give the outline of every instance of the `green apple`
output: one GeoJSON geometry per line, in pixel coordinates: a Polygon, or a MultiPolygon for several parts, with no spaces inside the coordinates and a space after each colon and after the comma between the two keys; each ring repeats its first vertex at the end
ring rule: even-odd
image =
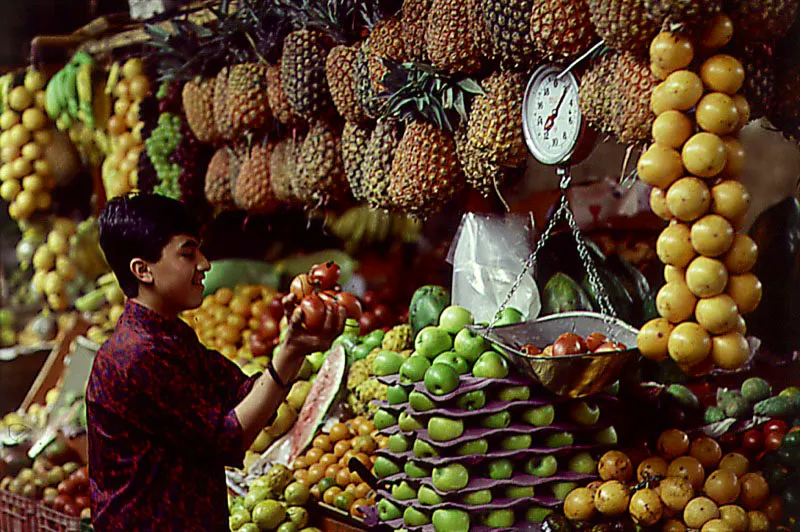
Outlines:
{"type": "Polygon", "coordinates": [[[403,434],[392,434],[388,439],[388,447],[390,451],[397,454],[402,453],[407,451],[411,445],[411,438],[403,434]]]}
{"type": "Polygon", "coordinates": [[[525,516],[525,520],[532,523],[541,523],[554,511],[550,508],[536,507],[532,507],[527,510],[525,516]]]}
{"type": "Polygon", "coordinates": [[[428,391],[433,394],[438,396],[447,394],[455,390],[459,384],[459,377],[457,373],[451,366],[444,364],[433,364],[426,372],[424,378],[424,383],[428,391]]]}
{"type": "Polygon", "coordinates": [[[594,425],[600,419],[600,410],[598,406],[594,404],[590,404],[584,401],[579,401],[570,405],[569,410],[569,418],[575,423],[586,426],[594,425]]]}
{"type": "Polygon", "coordinates": [[[392,351],[380,351],[373,362],[373,374],[377,376],[385,376],[397,374],[405,359],[399,354],[392,351]]]}
{"type": "Polygon", "coordinates": [[[523,317],[522,313],[518,310],[512,307],[508,307],[500,313],[499,318],[495,324],[496,327],[521,323],[523,321],[523,317]]]}
{"type": "Polygon", "coordinates": [[[497,459],[488,463],[487,467],[488,471],[489,477],[494,480],[509,479],[513,475],[514,469],[512,462],[508,459],[497,459]]]}
{"type": "Polygon", "coordinates": [[[488,512],[482,517],[481,522],[486,526],[493,528],[509,528],[514,525],[515,519],[514,510],[506,508],[506,509],[493,510],[488,512]]]}
{"type": "Polygon", "coordinates": [[[492,499],[492,495],[491,490],[487,489],[483,489],[468,493],[462,497],[462,503],[470,505],[478,505],[487,504],[491,503],[492,499]]]}
{"type": "Polygon", "coordinates": [[[417,439],[413,445],[413,452],[415,457],[420,458],[428,458],[440,456],[439,455],[438,451],[429,443],[421,439],[417,439]]]}
{"type": "Polygon", "coordinates": [[[552,448],[557,448],[570,446],[574,444],[574,437],[572,433],[566,432],[558,432],[548,436],[545,441],[546,446],[552,448]]]}
{"type": "Polygon", "coordinates": [[[522,419],[529,424],[539,427],[548,426],[554,422],[555,416],[555,409],[553,405],[546,405],[540,407],[530,408],[523,412],[522,419]]]}
{"type": "Polygon", "coordinates": [[[451,509],[439,509],[433,512],[432,521],[435,532],[468,532],[470,525],[470,520],[469,515],[466,511],[451,509]]]}
{"type": "Polygon", "coordinates": [[[405,412],[401,412],[399,416],[398,424],[401,430],[405,432],[408,432],[421,429],[424,427],[420,421],[416,418],[409,414],[405,412]]]}
{"type": "Polygon", "coordinates": [[[415,342],[415,349],[417,353],[431,360],[440,354],[451,349],[453,345],[451,336],[448,332],[441,328],[434,326],[429,326],[422,329],[417,335],[415,342]]]}
{"type": "Polygon", "coordinates": [[[456,334],[467,326],[473,324],[474,320],[471,312],[465,308],[454,305],[451,305],[443,310],[439,318],[439,327],[454,335],[456,334]]]}
{"type": "Polygon", "coordinates": [[[395,386],[388,387],[386,392],[387,400],[390,405],[394,405],[401,404],[408,401],[408,394],[404,386],[398,385],[393,385],[395,386]]]}
{"type": "Polygon", "coordinates": [[[484,455],[489,449],[488,441],[484,438],[479,439],[467,442],[459,446],[456,450],[456,454],[460,456],[479,455],[484,455]]]}
{"type": "Polygon", "coordinates": [[[613,426],[610,426],[598,432],[595,436],[595,440],[598,444],[605,445],[614,445],[618,442],[618,438],[616,430],[613,426]]]}
{"type": "Polygon", "coordinates": [[[508,364],[505,358],[495,351],[485,351],[478,359],[473,366],[472,371],[474,377],[499,379],[507,377],[509,372],[508,364]]]}
{"type": "Polygon", "coordinates": [[[402,363],[399,369],[399,380],[401,384],[411,384],[417,382],[422,381],[426,372],[431,365],[431,362],[426,358],[420,355],[412,355],[402,363]]]}
{"type": "Polygon", "coordinates": [[[432,475],[432,481],[435,488],[443,492],[459,490],[467,486],[469,482],[469,473],[466,467],[460,464],[455,463],[444,466],[434,467],[432,475]]]}
{"type": "Polygon", "coordinates": [[[387,458],[382,456],[378,456],[373,465],[373,472],[380,478],[384,478],[399,473],[401,470],[399,466],[387,458]]]}
{"type": "Polygon", "coordinates": [[[429,419],[427,427],[429,436],[433,441],[449,441],[460,437],[464,431],[464,422],[460,419],[450,419],[439,416],[434,416],[429,419]]]}
{"type": "Polygon", "coordinates": [[[485,416],[481,418],[480,425],[485,428],[491,428],[495,429],[506,428],[511,425],[511,414],[507,409],[496,413],[485,416]]]}
{"type": "Polygon", "coordinates": [[[405,509],[403,516],[404,524],[410,527],[417,527],[426,525],[430,523],[430,518],[424,513],[418,510],[412,506],[410,506],[405,509]]]}
{"type": "Polygon", "coordinates": [[[534,486],[509,486],[505,488],[504,494],[505,498],[513,499],[530,498],[534,496],[534,486]]]}
{"type": "Polygon", "coordinates": [[[558,468],[558,463],[556,458],[550,455],[539,457],[534,457],[528,460],[524,465],[524,469],[527,474],[541,478],[545,478],[553,476],[556,472],[558,468]]]}
{"type": "Polygon", "coordinates": [[[376,429],[381,430],[397,424],[397,417],[385,410],[381,409],[376,411],[374,417],[373,422],[376,429]]]}
{"type": "Polygon", "coordinates": [[[393,497],[398,500],[408,500],[417,498],[417,493],[415,489],[410,486],[406,481],[402,481],[398,484],[392,485],[391,492],[393,497]]]}
{"type": "Polygon", "coordinates": [[[484,407],[487,399],[485,391],[481,390],[475,390],[459,396],[457,400],[457,406],[461,409],[471,411],[478,410],[484,407]]]}
{"type": "Polygon", "coordinates": [[[504,450],[518,450],[530,448],[532,441],[532,436],[529,434],[518,434],[505,437],[501,442],[501,448],[504,450]]]}
{"type": "Polygon", "coordinates": [[[435,408],[435,404],[428,396],[421,392],[415,390],[410,393],[408,398],[409,404],[413,410],[420,412],[426,411],[435,408]]]}
{"type": "Polygon", "coordinates": [[[418,491],[418,500],[421,505],[431,506],[439,504],[442,502],[442,498],[431,488],[423,484],[418,491]]]}
{"type": "Polygon", "coordinates": [[[582,452],[571,457],[568,463],[568,469],[573,472],[585,474],[593,474],[597,469],[597,464],[593,457],[587,452],[582,452]]]}
{"type": "Polygon", "coordinates": [[[552,491],[554,496],[561,501],[565,500],[566,496],[577,487],[577,484],[573,482],[559,482],[552,485],[552,491]]]}
{"type": "Polygon", "coordinates": [[[483,337],[468,329],[461,329],[454,338],[454,350],[457,353],[472,365],[484,351],[486,347],[486,343],[483,337]]]}
{"type": "Polygon", "coordinates": [[[470,365],[468,361],[459,355],[454,351],[446,351],[435,358],[433,362],[435,364],[446,364],[450,366],[460,375],[469,373],[470,369],[470,365]]]}
{"type": "Polygon", "coordinates": [[[508,402],[513,401],[527,401],[530,397],[530,388],[527,386],[504,386],[499,393],[499,400],[508,402]]]}
{"type": "Polygon", "coordinates": [[[306,356],[306,360],[310,363],[313,371],[316,372],[320,369],[326,358],[324,352],[315,352],[306,356]]]}
{"type": "Polygon", "coordinates": [[[424,467],[413,461],[408,460],[404,466],[404,471],[406,475],[410,478],[426,478],[431,476],[431,471],[428,467],[424,467]]]}
{"type": "Polygon", "coordinates": [[[388,521],[400,518],[402,515],[400,509],[392,503],[387,499],[381,499],[378,503],[378,512],[380,520],[384,521],[388,521]]]}

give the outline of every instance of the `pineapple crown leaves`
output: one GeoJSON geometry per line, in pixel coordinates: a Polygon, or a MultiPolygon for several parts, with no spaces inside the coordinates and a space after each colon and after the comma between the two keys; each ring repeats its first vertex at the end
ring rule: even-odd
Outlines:
{"type": "Polygon", "coordinates": [[[382,108],[384,116],[402,119],[408,121],[420,119],[431,122],[441,129],[454,133],[460,122],[466,123],[468,115],[468,107],[473,96],[485,94],[480,84],[471,78],[448,76],[437,71],[430,65],[418,62],[410,62],[398,63],[390,59],[381,58],[388,71],[381,82],[388,88],[377,96],[384,100],[382,108]]]}
{"type": "Polygon", "coordinates": [[[325,34],[338,44],[352,44],[358,37],[359,24],[358,17],[360,0],[272,0],[272,7],[274,11],[298,29],[311,29],[320,31],[325,34]]]}

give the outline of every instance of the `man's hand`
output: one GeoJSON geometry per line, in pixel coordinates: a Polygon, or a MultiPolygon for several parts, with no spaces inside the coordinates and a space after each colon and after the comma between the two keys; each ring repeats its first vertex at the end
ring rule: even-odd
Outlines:
{"type": "Polygon", "coordinates": [[[304,356],[317,351],[323,351],[329,348],[333,340],[343,332],[346,319],[346,308],[336,305],[326,305],[324,324],[319,331],[312,333],[306,330],[303,325],[303,313],[300,307],[296,306],[297,300],[295,294],[289,294],[281,301],[289,316],[288,325],[289,329],[284,341],[283,348],[293,356],[304,356]]]}

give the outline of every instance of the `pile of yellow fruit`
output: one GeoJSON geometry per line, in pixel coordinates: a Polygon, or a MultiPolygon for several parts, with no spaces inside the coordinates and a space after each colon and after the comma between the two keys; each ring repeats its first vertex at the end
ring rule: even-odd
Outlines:
{"type": "Polygon", "coordinates": [[[183,314],[184,319],[196,332],[201,342],[207,347],[218,351],[228,358],[248,361],[254,358],[248,344],[249,337],[261,328],[261,317],[267,313],[269,305],[275,294],[273,289],[259,285],[240,285],[233,289],[221,288],[211,295],[205,297],[200,307],[183,314]]]}
{"type": "Polygon", "coordinates": [[[52,201],[50,192],[56,183],[49,164],[45,157],[45,147],[53,140],[52,124],[45,112],[45,94],[46,78],[43,73],[33,70],[28,70],[21,85],[12,88],[7,94],[4,111],[0,117],[0,158],[3,164],[0,168],[0,197],[9,202],[9,214],[13,220],[28,220],[37,210],[44,211],[50,208],[52,201]]]}
{"type": "Polygon", "coordinates": [[[104,149],[108,155],[102,165],[101,174],[107,198],[122,195],[136,188],[138,179],[138,158],[144,147],[142,136],[143,123],[139,117],[139,107],[142,100],[150,94],[150,81],[144,72],[144,67],[141,58],[132,58],[120,66],[118,62],[112,65],[106,88],[114,96],[113,113],[107,122],[108,144],[104,149]],[[122,79],[118,79],[121,72],[122,79]]]}
{"type": "Polygon", "coordinates": [[[67,291],[67,284],[74,280],[78,273],[76,268],[69,256],[70,246],[70,238],[76,234],[77,228],[72,220],[64,218],[57,218],[45,241],[35,252],[33,258],[34,275],[31,282],[33,289],[46,296],[49,307],[53,310],[58,312],[65,311],[69,306],[69,297],[67,291]]]}
{"type": "Polygon", "coordinates": [[[737,233],[742,227],[750,202],[749,192],[737,179],[744,166],[745,152],[737,138],[738,132],[749,121],[750,111],[747,100],[739,92],[744,80],[744,67],[737,58],[715,52],[731,40],[734,30],[730,18],[723,14],[714,18],[702,39],[696,42],[676,33],[662,32],[653,39],[650,49],[651,69],[662,81],[651,94],[651,109],[657,116],[652,127],[653,143],[638,161],[638,173],[642,180],[653,186],[650,201],[653,212],[670,223],[657,239],[657,255],[665,265],[665,284],[657,295],[656,306],[661,317],[647,322],[639,334],[638,345],[643,355],[654,360],[673,359],[686,374],[703,375],[713,368],[736,369],[746,364],[750,351],[745,336],[746,326],[742,316],[754,310],[761,300],[761,283],[751,272],[757,256],[757,245],[746,235],[737,233]],[[689,69],[697,54],[705,57],[697,73],[689,69]],[[694,108],[694,119],[688,112],[694,108]]]}

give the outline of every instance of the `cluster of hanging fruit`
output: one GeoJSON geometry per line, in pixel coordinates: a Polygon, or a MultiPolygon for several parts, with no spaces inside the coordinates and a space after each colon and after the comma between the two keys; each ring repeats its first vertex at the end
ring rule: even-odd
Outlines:
{"type": "Polygon", "coordinates": [[[642,328],[638,342],[642,355],[655,360],[672,359],[688,374],[705,374],[713,368],[738,369],[745,364],[750,354],[743,315],[755,310],[761,300],[761,283],[751,272],[757,257],[757,246],[748,236],[736,233],[743,225],[750,201],[749,193],[737,179],[744,167],[745,153],[736,136],[751,116],[748,101],[740,92],[745,80],[745,68],[740,60],[731,55],[717,52],[733,37],[733,23],[727,15],[720,14],[712,21],[704,34],[697,40],[664,31],[654,38],[650,47],[651,70],[661,81],[651,93],[651,108],[656,117],[652,125],[653,143],[640,158],[637,167],[640,179],[653,186],[650,205],[657,215],[670,222],[658,238],[657,255],[665,265],[665,284],[657,294],[656,305],[661,317],[650,321],[642,328]]]}

